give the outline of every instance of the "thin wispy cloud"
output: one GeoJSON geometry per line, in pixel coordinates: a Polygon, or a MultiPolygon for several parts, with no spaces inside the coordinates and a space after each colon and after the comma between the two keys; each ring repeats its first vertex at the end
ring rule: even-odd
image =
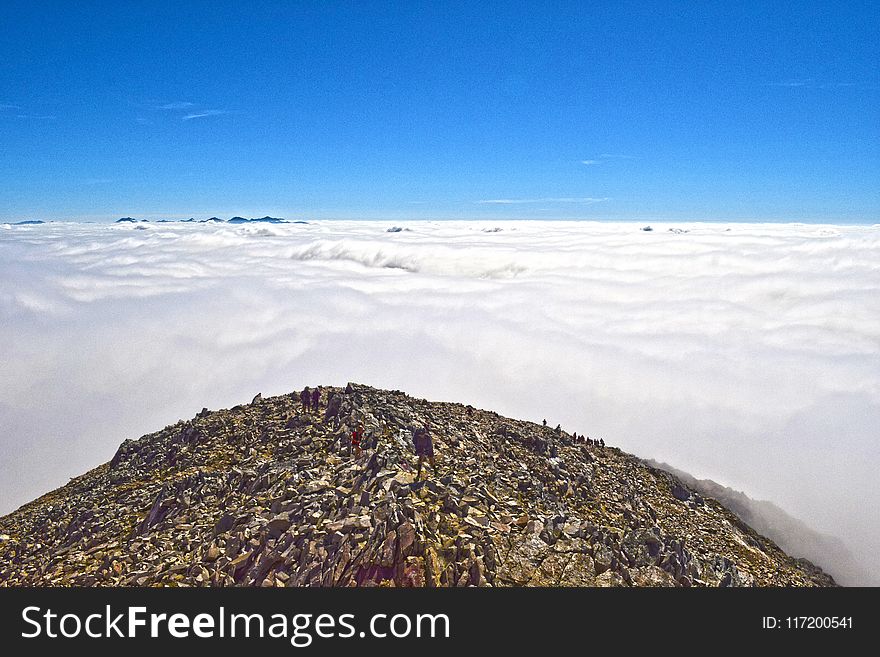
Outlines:
{"type": "Polygon", "coordinates": [[[54,120],[58,117],[54,115],[45,115],[23,114],[17,114],[17,118],[25,119],[44,120],[54,120]]]}
{"type": "Polygon", "coordinates": [[[770,82],[765,85],[767,86],[789,88],[804,87],[813,86],[814,80],[810,78],[811,79],[797,79],[780,81],[770,82]]]}
{"type": "Polygon", "coordinates": [[[478,204],[503,205],[525,204],[546,203],[561,203],[590,204],[602,202],[610,200],[609,197],[545,197],[543,198],[514,198],[486,199],[477,201],[478,204]]]}
{"type": "Polygon", "coordinates": [[[809,77],[803,79],[796,79],[768,82],[765,86],[781,88],[798,88],[821,89],[845,89],[849,88],[864,89],[876,88],[871,85],[860,82],[848,80],[838,81],[828,81],[822,82],[809,77]]]}
{"type": "Polygon", "coordinates": [[[189,109],[195,106],[195,104],[191,102],[183,101],[178,101],[157,106],[156,109],[165,110],[184,110],[189,109]]]}
{"type": "Polygon", "coordinates": [[[831,90],[856,90],[860,91],[873,90],[878,89],[877,85],[872,84],[861,81],[844,80],[840,81],[820,81],[813,78],[806,78],[802,79],[795,79],[767,82],[762,86],[783,89],[808,89],[831,90]]]}
{"type": "Polygon", "coordinates": [[[7,103],[0,103],[0,111],[5,110],[19,110],[22,108],[18,105],[7,103]]]}
{"type": "Polygon", "coordinates": [[[847,88],[860,87],[864,88],[864,85],[854,82],[836,82],[834,83],[828,83],[820,84],[818,88],[824,89],[843,88],[847,88]]]}
{"type": "Polygon", "coordinates": [[[223,110],[211,109],[209,110],[205,110],[185,115],[182,120],[188,121],[190,120],[208,117],[215,116],[230,114],[233,112],[229,110],[223,110]]]}
{"type": "Polygon", "coordinates": [[[634,159],[634,156],[622,154],[615,154],[603,153],[590,159],[579,160],[581,164],[590,166],[591,165],[601,164],[603,161],[612,160],[625,160],[634,159]]]}

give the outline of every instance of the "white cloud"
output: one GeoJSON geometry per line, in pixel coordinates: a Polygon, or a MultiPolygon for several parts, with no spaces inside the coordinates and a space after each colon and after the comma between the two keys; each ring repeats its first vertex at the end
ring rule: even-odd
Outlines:
{"type": "Polygon", "coordinates": [[[805,79],[797,79],[769,82],[764,85],[766,86],[784,88],[798,88],[821,89],[825,90],[830,89],[851,89],[866,90],[877,89],[877,85],[872,85],[864,82],[844,81],[832,81],[820,82],[812,78],[805,79]]]}
{"type": "Polygon", "coordinates": [[[0,237],[0,341],[5,374],[0,380],[0,514],[111,458],[118,444],[194,414],[204,406],[218,408],[319,383],[359,381],[434,399],[460,400],[511,415],[561,425],[775,502],[816,527],[843,537],[874,574],[880,545],[877,432],[880,410],[880,226],[680,224],[690,232],[640,231],[641,224],[577,222],[411,222],[408,231],[387,234],[388,222],[349,222],[259,226],[154,224],[145,232],[126,225],[52,224],[10,227],[0,237]]]}
{"type": "Polygon", "coordinates": [[[611,160],[624,160],[635,159],[634,156],[622,154],[617,154],[603,153],[592,159],[581,160],[581,163],[585,165],[593,165],[600,164],[604,161],[611,160]]]}
{"type": "Polygon", "coordinates": [[[209,110],[204,110],[185,115],[182,119],[185,120],[189,120],[213,116],[217,116],[232,113],[227,110],[207,109],[209,110]]]}
{"type": "Polygon", "coordinates": [[[589,204],[603,202],[610,199],[607,197],[545,197],[541,198],[512,198],[490,199],[476,201],[479,204],[496,204],[500,205],[521,204],[550,203],[566,203],[589,204]]]}
{"type": "Polygon", "coordinates": [[[194,103],[190,102],[181,101],[177,101],[158,106],[156,109],[169,110],[181,110],[188,109],[194,107],[194,103]]]}
{"type": "Polygon", "coordinates": [[[798,87],[811,86],[813,83],[813,79],[794,79],[790,80],[771,82],[767,83],[767,86],[780,87],[787,87],[791,88],[798,87]]]}

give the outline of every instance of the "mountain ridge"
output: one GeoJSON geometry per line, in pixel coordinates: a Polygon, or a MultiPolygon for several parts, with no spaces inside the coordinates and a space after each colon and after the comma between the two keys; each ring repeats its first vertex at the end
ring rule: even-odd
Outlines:
{"type": "Polygon", "coordinates": [[[324,388],[319,412],[305,412],[296,393],[263,398],[228,409],[207,411],[121,445],[112,460],[0,518],[0,586],[584,586],[835,586],[834,579],[807,561],[793,559],[716,501],[701,495],[673,476],[611,446],[601,446],[574,434],[457,403],[429,401],[357,384],[324,388]],[[417,480],[410,428],[429,422],[437,452],[437,472],[428,467],[417,480]],[[352,453],[349,434],[358,424],[364,427],[363,452],[352,453]]]}

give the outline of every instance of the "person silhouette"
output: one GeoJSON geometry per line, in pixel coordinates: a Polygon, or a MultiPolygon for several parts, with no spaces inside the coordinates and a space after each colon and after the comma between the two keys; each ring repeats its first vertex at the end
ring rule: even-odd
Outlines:
{"type": "Polygon", "coordinates": [[[418,463],[416,479],[419,479],[424,460],[427,457],[432,468],[436,474],[436,469],[433,442],[427,421],[422,427],[415,430],[413,435],[415,446],[415,450],[418,457],[418,463]]]}

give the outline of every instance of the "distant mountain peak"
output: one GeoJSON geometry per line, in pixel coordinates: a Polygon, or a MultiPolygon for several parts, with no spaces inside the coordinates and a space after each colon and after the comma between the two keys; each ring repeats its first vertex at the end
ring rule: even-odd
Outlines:
{"type": "Polygon", "coordinates": [[[230,219],[228,223],[240,224],[241,223],[288,223],[285,219],[267,216],[260,218],[247,219],[242,217],[237,216],[230,219]]]}

